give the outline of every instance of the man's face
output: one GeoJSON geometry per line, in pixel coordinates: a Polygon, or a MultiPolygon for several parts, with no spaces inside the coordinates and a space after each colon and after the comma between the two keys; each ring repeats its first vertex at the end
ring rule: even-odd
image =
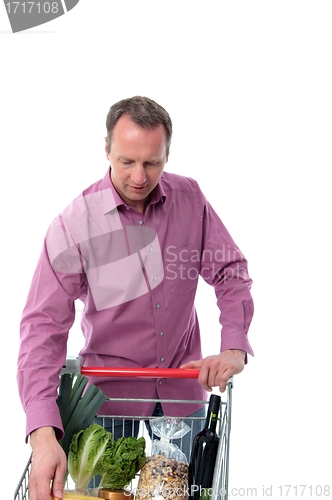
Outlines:
{"type": "Polygon", "coordinates": [[[109,154],[106,146],[106,154],[111,166],[111,180],[116,190],[127,205],[134,207],[142,213],[143,213],[149,195],[159,182],[167,159],[166,153],[167,141],[166,131],[164,127],[161,123],[155,129],[143,129],[132,121],[128,115],[123,115],[116,124],[113,130],[109,154]]]}

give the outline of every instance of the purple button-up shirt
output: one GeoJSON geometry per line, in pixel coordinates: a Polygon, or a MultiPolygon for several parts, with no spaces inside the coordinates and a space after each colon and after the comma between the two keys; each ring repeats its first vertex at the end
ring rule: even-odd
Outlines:
{"type": "MultiPolygon", "coordinates": [[[[144,215],[125,204],[113,187],[108,170],[105,177],[88,188],[53,221],[47,233],[44,246],[33,278],[21,324],[21,343],[18,367],[18,381],[21,398],[27,417],[26,435],[41,426],[54,426],[60,438],[63,431],[56,401],[60,370],[65,361],[67,337],[75,318],[75,300],[81,300],[84,305],[81,324],[86,344],[80,353],[86,366],[105,366],[178,368],[182,363],[202,358],[199,326],[194,305],[197,283],[200,276],[215,289],[222,328],[221,349],[241,349],[253,355],[246,335],[254,312],[250,292],[251,280],[247,271],[247,262],[194,180],[164,172],[159,184],[152,193],[144,215]]],[[[206,394],[196,380],[106,378],[94,377],[89,382],[96,384],[110,397],[177,399],[182,400],[205,399],[206,394]]],[[[136,415],[150,415],[155,405],[147,402],[139,404],[107,402],[101,410],[101,414],[136,415]]],[[[185,404],[164,403],[164,414],[179,416],[189,415],[198,409],[202,404],[185,404]]]]}

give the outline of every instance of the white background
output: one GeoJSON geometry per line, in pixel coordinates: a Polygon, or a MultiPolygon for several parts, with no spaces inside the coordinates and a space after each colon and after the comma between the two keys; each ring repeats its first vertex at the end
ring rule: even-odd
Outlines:
{"type": "MultiPolygon", "coordinates": [[[[53,218],[83,189],[103,176],[108,165],[104,154],[105,118],[111,103],[136,94],[147,95],[162,104],[172,116],[175,131],[167,170],[195,177],[249,261],[256,311],[249,336],[256,355],[235,381],[230,466],[230,495],[281,498],[280,484],[301,485],[313,486],[313,497],[320,497],[318,485],[332,485],[331,474],[331,272],[331,185],[327,174],[331,167],[332,74],[331,65],[332,29],[332,7],[330,1],[170,1],[82,0],[72,11],[56,20],[26,32],[11,34],[5,8],[0,4],[0,42],[1,48],[0,117],[2,309],[1,420],[2,480],[3,498],[10,498],[31,450],[24,442],[25,420],[16,389],[16,362],[19,343],[18,331],[21,314],[46,229],[53,218]]],[[[201,283],[197,303],[207,355],[218,347],[219,326],[214,293],[201,283]]],[[[76,354],[82,340],[76,331],[70,339],[70,354],[76,354]]],[[[294,487],[287,498],[296,498],[294,487]]]]}

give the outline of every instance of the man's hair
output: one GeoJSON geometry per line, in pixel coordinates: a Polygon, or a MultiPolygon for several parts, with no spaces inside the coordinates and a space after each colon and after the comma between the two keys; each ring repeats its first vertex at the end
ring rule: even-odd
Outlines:
{"type": "Polygon", "coordinates": [[[166,155],[168,158],[172,134],[172,122],[169,115],[165,109],[154,101],[146,97],[139,96],[135,96],[120,101],[112,105],[107,115],[106,123],[107,135],[106,139],[108,148],[108,152],[110,152],[111,140],[113,130],[117,122],[123,114],[127,114],[134,123],[145,129],[154,129],[161,123],[165,128],[167,138],[166,155]]]}

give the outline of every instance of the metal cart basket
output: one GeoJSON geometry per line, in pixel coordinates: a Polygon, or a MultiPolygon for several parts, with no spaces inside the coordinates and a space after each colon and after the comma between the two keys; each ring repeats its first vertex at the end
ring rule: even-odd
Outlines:
{"type": "MultiPolygon", "coordinates": [[[[225,397],[221,402],[217,431],[220,437],[219,445],[213,478],[213,484],[208,494],[209,500],[228,500],[229,457],[232,401],[233,378],[230,378],[227,384],[225,397]]],[[[162,369],[138,369],[116,368],[80,367],[80,358],[73,358],[68,360],[63,372],[75,372],[80,371],[82,375],[89,376],[136,377],[169,378],[197,378],[200,370],[162,369]]],[[[124,429],[125,423],[131,422],[133,431],[135,426],[139,425],[138,437],[143,436],[148,444],[150,437],[144,423],[152,417],[135,415],[133,410],[133,415],[98,415],[98,421],[101,425],[111,427],[112,422],[122,420],[124,429]]],[[[31,457],[24,470],[14,494],[14,500],[28,500],[28,486],[31,463],[31,457]]],[[[165,403],[173,403],[190,404],[197,403],[197,400],[176,400],[112,398],[107,398],[107,401],[130,402],[134,411],[135,404],[140,402],[165,403]]],[[[192,444],[195,433],[193,429],[194,421],[201,420],[202,428],[206,417],[186,417],[185,421],[190,428],[187,436],[192,444]]],[[[138,476],[130,487],[135,495],[135,487],[138,481],[138,476]]],[[[182,439],[174,441],[182,450],[182,439]]],[[[198,401],[207,406],[210,401],[198,401]]]]}

